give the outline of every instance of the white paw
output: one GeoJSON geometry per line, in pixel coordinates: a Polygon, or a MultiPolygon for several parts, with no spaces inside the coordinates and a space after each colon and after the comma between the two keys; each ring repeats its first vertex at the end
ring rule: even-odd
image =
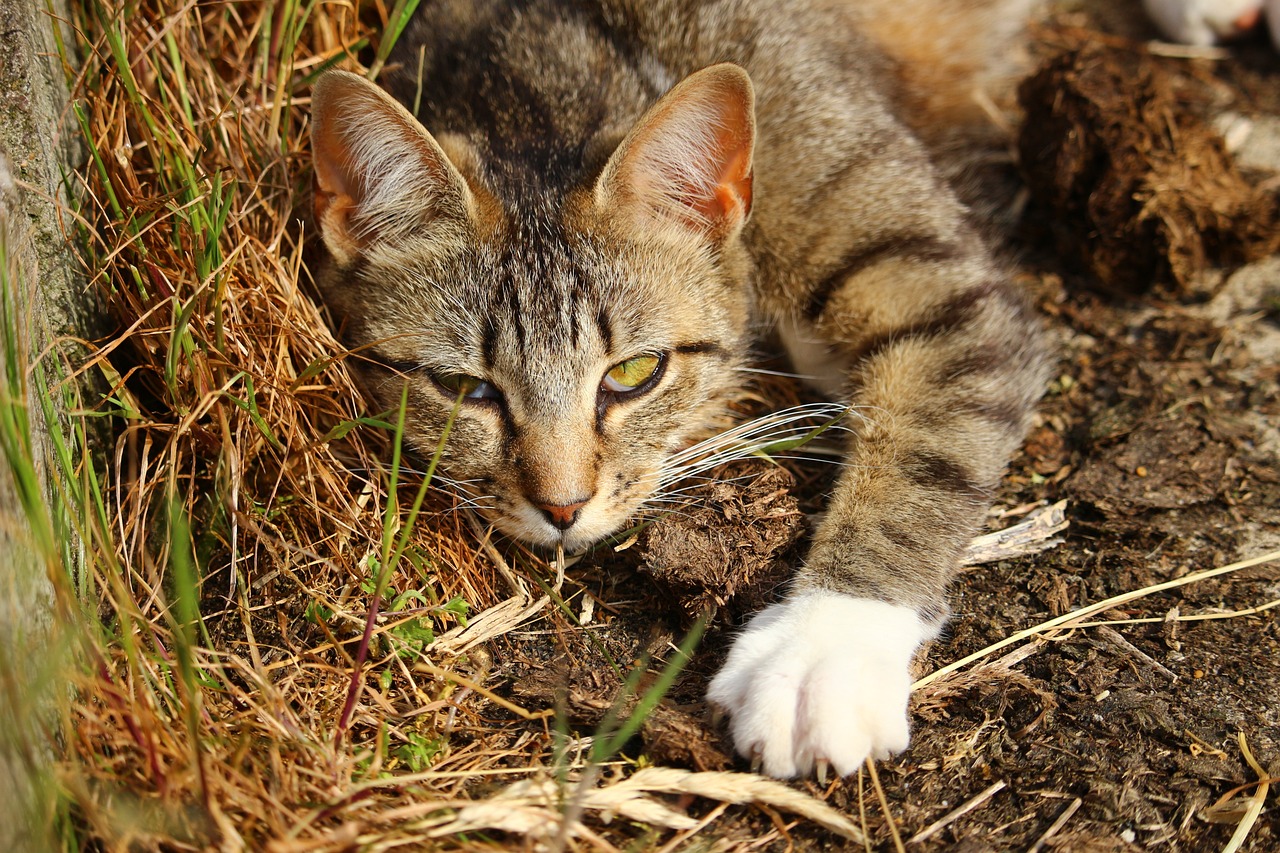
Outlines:
{"type": "Polygon", "coordinates": [[[914,650],[937,630],[924,624],[915,610],[879,601],[820,591],[798,594],[757,614],[737,639],[724,666],[708,686],[708,699],[731,716],[730,730],[737,751],[760,762],[766,774],[783,779],[807,774],[825,761],[842,776],[855,772],[869,754],[879,759],[906,748],[909,741],[907,706],[910,688],[908,668],[914,650]]]}
{"type": "MultiPolygon", "coordinates": [[[[1203,46],[1212,45],[1241,36],[1256,25],[1261,15],[1264,0],[1144,0],[1144,5],[1151,19],[1166,37],[1181,43],[1203,46]]],[[[1268,0],[1268,15],[1276,0],[1268,0]]]]}

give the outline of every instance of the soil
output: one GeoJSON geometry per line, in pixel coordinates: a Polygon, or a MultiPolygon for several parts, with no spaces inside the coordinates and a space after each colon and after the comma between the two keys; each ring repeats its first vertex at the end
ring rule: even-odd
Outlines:
{"type": "MultiPolygon", "coordinates": [[[[1136,207],[1114,206],[1106,241],[1098,223],[1066,236],[1032,223],[1078,221],[1080,210],[1100,197],[1074,173],[1036,181],[1019,244],[1027,281],[1060,344],[1061,363],[1023,451],[1014,459],[990,520],[994,530],[1033,505],[1067,499],[1070,524],[1063,544],[1039,554],[963,570],[953,585],[950,630],[917,661],[923,674],[1077,607],[1280,549],[1280,255],[1242,263],[1276,250],[1268,219],[1205,210],[1224,200],[1218,191],[1179,190],[1154,219],[1136,207]]],[[[1244,745],[1271,778],[1280,773],[1280,609],[1209,620],[1280,600],[1280,562],[1137,598],[1099,617],[1116,625],[1079,628],[1027,646],[1015,660],[969,668],[915,692],[909,751],[877,766],[888,816],[867,776],[796,785],[851,815],[863,814],[873,845],[890,848],[894,827],[905,841],[972,799],[975,807],[907,846],[914,850],[1199,850],[1225,847],[1256,788],[1244,745]]],[[[633,546],[578,566],[565,592],[577,614],[590,598],[595,614],[585,629],[516,632],[492,644],[497,680],[521,704],[564,709],[575,733],[588,736],[606,721],[626,670],[645,660],[665,661],[699,611],[717,613],[694,658],[625,755],[698,769],[745,768],[711,721],[700,697],[743,613],[776,595],[805,529],[801,512],[815,509],[827,480],[820,468],[794,467],[795,481],[761,461],[762,478],[719,485],[699,497],[692,516],[661,519],[633,546]]],[[[1081,54],[1079,29],[1097,20],[1076,16],[1043,31],[1044,76],[1023,89],[1024,104],[1060,122],[1056,131],[1096,147],[1078,162],[1108,159],[1110,172],[1091,175],[1114,198],[1130,198],[1191,146],[1218,171],[1211,177],[1263,211],[1276,211],[1280,169],[1275,132],[1280,126],[1280,64],[1261,41],[1212,60],[1149,56],[1131,32],[1099,37],[1081,54]],[[1124,134],[1107,124],[1104,85],[1121,86],[1132,71],[1160,110],[1123,113],[1124,134]],[[1089,102],[1080,91],[1081,61],[1106,71],[1090,78],[1089,102]],[[1141,124],[1179,115],[1175,133],[1155,133],[1141,124]],[[1104,153],[1119,146],[1136,153],[1126,161],[1104,153]]],[[[847,842],[771,811],[743,807],[719,819],[713,834],[732,842],[764,837],[767,850],[843,849],[847,842]]],[[[1242,849],[1280,850],[1280,811],[1273,794],[1242,849]]],[[[698,815],[714,804],[696,801],[677,804],[698,815]]],[[[608,829],[615,842],[630,832],[616,823],[608,829]]]]}

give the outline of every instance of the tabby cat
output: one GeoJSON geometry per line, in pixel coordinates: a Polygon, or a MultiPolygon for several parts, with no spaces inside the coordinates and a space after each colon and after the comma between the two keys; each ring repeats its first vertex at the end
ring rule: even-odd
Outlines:
{"type": "Polygon", "coordinates": [[[753,342],[772,335],[820,391],[859,407],[845,465],[807,556],[787,595],[746,625],[707,693],[729,717],[734,746],[774,776],[854,772],[868,755],[885,756],[908,746],[909,660],[946,618],[945,587],[1028,420],[1045,378],[1039,325],[988,250],[922,141],[962,102],[961,72],[1014,17],[977,15],[996,0],[941,0],[910,4],[873,0],[427,0],[397,44],[383,89],[347,72],[325,74],[313,91],[314,212],[331,260],[319,286],[348,344],[366,359],[362,377],[375,399],[394,406],[408,383],[410,441],[429,454],[460,394],[464,400],[443,463],[449,476],[482,497],[480,509],[501,531],[535,545],[580,550],[624,526],[655,488],[665,461],[715,418],[740,384],[753,342]],[[933,22],[940,64],[902,65],[927,51],[912,40],[933,22]]]}

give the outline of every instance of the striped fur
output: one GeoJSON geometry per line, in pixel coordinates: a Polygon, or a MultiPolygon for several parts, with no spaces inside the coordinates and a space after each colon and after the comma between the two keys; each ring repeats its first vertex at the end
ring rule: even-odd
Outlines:
{"type": "MultiPolygon", "coordinates": [[[[316,90],[317,219],[334,260],[320,284],[377,397],[389,403],[409,379],[412,441],[431,449],[453,400],[432,378],[462,373],[488,381],[496,395],[465,401],[445,466],[505,532],[535,543],[579,549],[620,528],[658,485],[663,461],[718,415],[759,328],[775,328],[798,369],[825,391],[869,414],[854,426],[847,463],[792,593],[833,592],[907,608],[935,627],[945,615],[945,585],[1025,427],[1047,371],[1037,321],[974,229],[927,147],[909,128],[928,126],[927,101],[886,54],[864,32],[904,32],[877,17],[896,4],[927,16],[929,4],[854,3],[849,0],[604,0],[590,4],[548,0],[427,0],[400,41],[386,86],[415,116],[354,75],[330,74],[316,90]],[[664,357],[652,386],[622,397],[603,393],[601,380],[614,364],[645,353],[664,357]],[[548,515],[582,504],[566,529],[548,515]]],[[[975,36],[959,66],[1003,49],[975,36]]],[[[996,8],[1001,0],[967,0],[966,6],[996,8]]],[[[898,43],[893,58],[922,52],[898,43]]],[[[979,34],[983,18],[976,11],[967,19],[979,34]]]]}

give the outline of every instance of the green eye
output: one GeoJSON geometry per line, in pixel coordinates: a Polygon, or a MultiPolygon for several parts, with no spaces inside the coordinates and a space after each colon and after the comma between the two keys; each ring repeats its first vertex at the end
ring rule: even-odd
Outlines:
{"type": "Polygon", "coordinates": [[[466,398],[475,399],[496,399],[501,396],[497,389],[489,383],[477,377],[463,374],[439,374],[434,377],[437,383],[455,396],[460,395],[466,398]]]}
{"type": "Polygon", "coordinates": [[[656,374],[662,362],[661,356],[646,354],[620,362],[609,370],[602,383],[603,389],[616,393],[626,393],[635,391],[650,381],[656,374]]]}

